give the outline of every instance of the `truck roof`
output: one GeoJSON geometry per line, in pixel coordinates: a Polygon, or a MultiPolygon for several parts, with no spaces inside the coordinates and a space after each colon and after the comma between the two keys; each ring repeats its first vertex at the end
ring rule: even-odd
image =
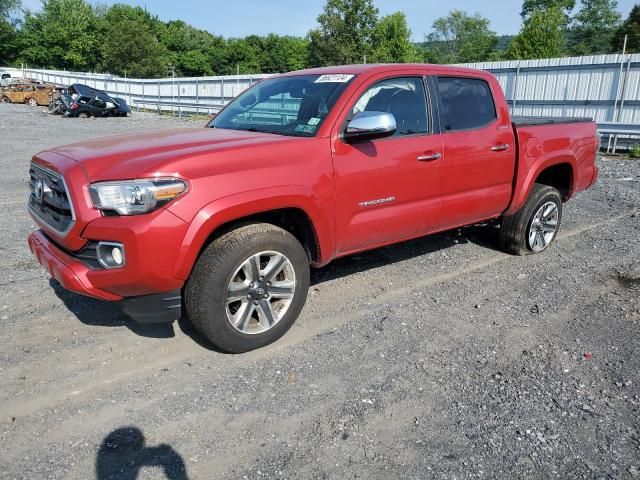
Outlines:
{"type": "Polygon", "coordinates": [[[358,75],[364,73],[370,74],[381,73],[392,70],[401,70],[422,69],[437,73],[483,73],[490,76],[488,72],[481,70],[455,66],[451,66],[417,63],[398,63],[394,64],[359,64],[313,68],[290,72],[283,74],[284,76],[305,75],[342,74],[347,74],[358,75]]]}

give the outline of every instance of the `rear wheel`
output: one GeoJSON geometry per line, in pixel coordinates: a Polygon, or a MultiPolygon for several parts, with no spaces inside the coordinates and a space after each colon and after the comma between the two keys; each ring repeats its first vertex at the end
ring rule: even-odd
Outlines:
{"type": "Polygon", "coordinates": [[[526,202],[516,214],[503,217],[500,230],[500,248],[506,252],[516,255],[524,255],[544,252],[555,239],[560,226],[562,214],[562,199],[558,190],[547,185],[535,184],[526,202]]]}
{"type": "Polygon", "coordinates": [[[90,117],[89,113],[85,112],[82,112],[78,114],[78,118],[88,118],[90,117]]]}
{"type": "Polygon", "coordinates": [[[35,106],[34,107],[38,105],[37,100],[34,98],[30,98],[26,100],[26,103],[31,106],[35,106]]]}
{"type": "Polygon", "coordinates": [[[252,224],[237,228],[215,240],[205,249],[195,266],[185,288],[185,304],[188,315],[195,329],[217,347],[225,351],[236,353],[246,352],[269,344],[281,337],[292,325],[300,313],[305,303],[309,284],[309,259],[305,250],[295,237],[285,230],[270,224],[252,224]]]}
{"type": "Polygon", "coordinates": [[[11,103],[11,102],[9,98],[10,97],[4,96],[0,99],[1,102],[6,104],[7,103],[11,103]]]}

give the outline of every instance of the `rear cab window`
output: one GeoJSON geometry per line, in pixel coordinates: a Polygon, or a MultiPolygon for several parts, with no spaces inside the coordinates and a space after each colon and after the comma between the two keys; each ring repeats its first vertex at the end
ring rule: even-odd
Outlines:
{"type": "Polygon", "coordinates": [[[491,89],[485,80],[475,78],[455,77],[437,77],[437,84],[440,101],[440,115],[443,132],[463,131],[482,128],[489,125],[497,119],[497,113],[491,89]]]}

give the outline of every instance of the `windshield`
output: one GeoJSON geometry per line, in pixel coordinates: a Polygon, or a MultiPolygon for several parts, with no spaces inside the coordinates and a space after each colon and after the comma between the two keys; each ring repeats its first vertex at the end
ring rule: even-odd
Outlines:
{"type": "Polygon", "coordinates": [[[330,75],[310,75],[283,77],[264,80],[244,92],[227,106],[208,126],[216,128],[252,131],[292,136],[314,136],[341,94],[354,76],[345,74],[334,74],[330,75]]]}

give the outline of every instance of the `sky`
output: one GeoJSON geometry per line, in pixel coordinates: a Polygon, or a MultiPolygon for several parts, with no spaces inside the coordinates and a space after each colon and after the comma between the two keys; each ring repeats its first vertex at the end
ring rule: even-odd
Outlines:
{"type": "MultiPolygon", "coordinates": [[[[316,25],[316,19],[325,4],[325,0],[143,0],[90,1],[95,4],[125,3],[144,7],[164,20],[182,20],[194,26],[225,37],[242,37],[252,34],[264,35],[271,33],[286,35],[303,36],[316,25]]],[[[520,19],[522,0],[374,0],[382,15],[400,11],[405,13],[415,41],[422,41],[436,18],[446,16],[448,12],[455,9],[464,10],[470,13],[478,12],[491,21],[491,28],[499,34],[516,34],[520,28],[520,19]]],[[[619,10],[625,19],[636,0],[618,0],[619,10]]],[[[40,6],[40,0],[23,0],[23,5],[36,11],[40,6]]]]}

